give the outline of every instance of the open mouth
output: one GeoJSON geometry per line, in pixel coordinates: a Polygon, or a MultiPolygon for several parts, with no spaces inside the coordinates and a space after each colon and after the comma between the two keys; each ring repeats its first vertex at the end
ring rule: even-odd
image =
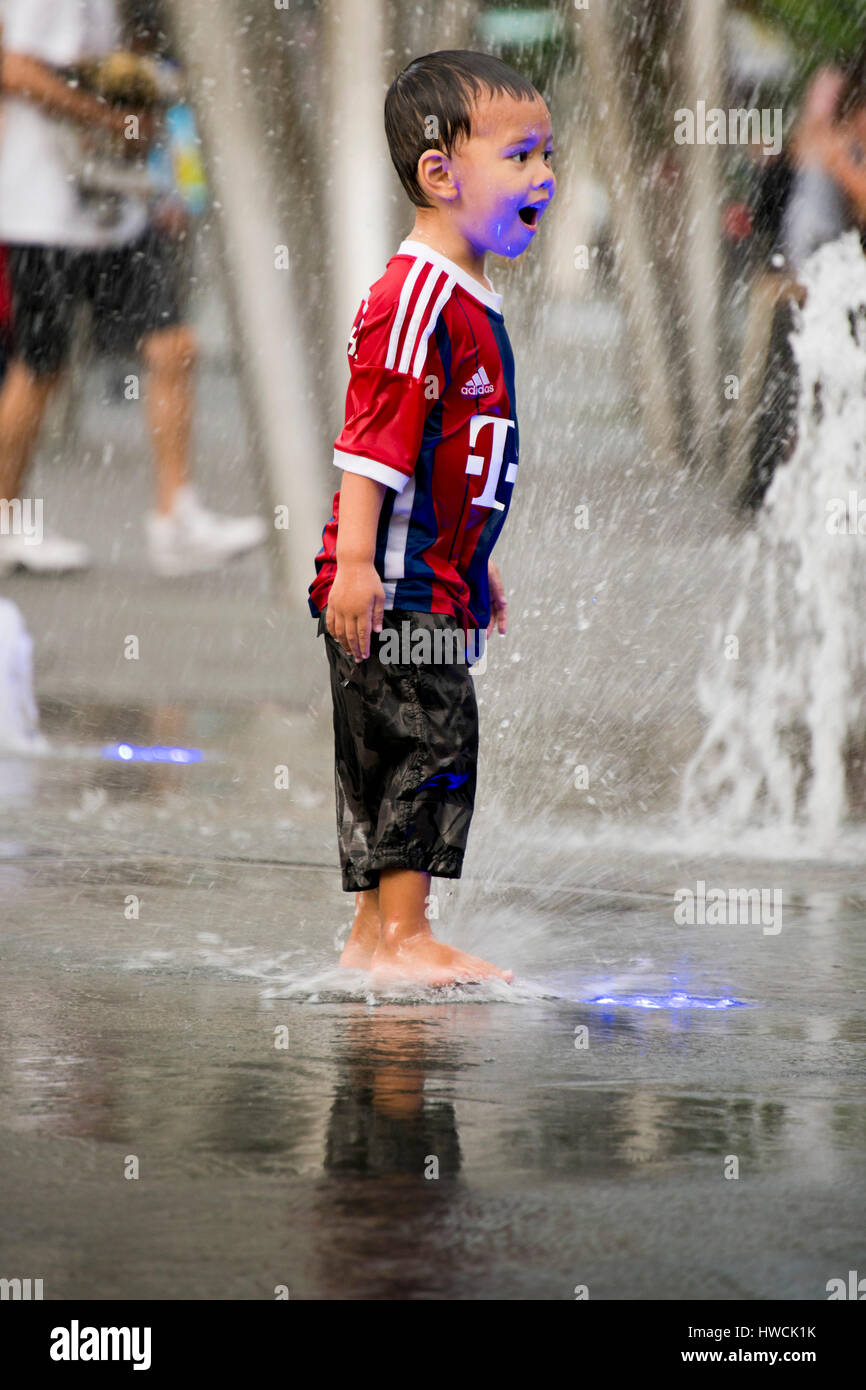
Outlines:
{"type": "Polygon", "coordinates": [[[519,209],[519,215],[521,219],[527,226],[534,227],[538,224],[539,210],[537,206],[528,206],[528,205],[519,209]]]}

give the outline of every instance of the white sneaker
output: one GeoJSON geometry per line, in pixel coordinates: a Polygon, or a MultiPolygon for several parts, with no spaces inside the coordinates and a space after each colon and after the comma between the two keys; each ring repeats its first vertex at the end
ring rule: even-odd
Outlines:
{"type": "Polygon", "coordinates": [[[36,573],[56,573],[84,569],[92,565],[92,554],[84,543],[61,536],[44,527],[41,539],[35,543],[32,539],[16,533],[0,533],[0,575],[9,574],[20,568],[36,573]]]}
{"type": "Polygon", "coordinates": [[[268,535],[265,520],[257,516],[227,517],[213,512],[202,505],[192,485],[188,484],[176,491],[173,513],[166,516],[152,511],[147,514],[145,524],[151,566],[156,573],[165,576],[175,576],[216,569],[227,559],[262,544],[268,535]]]}

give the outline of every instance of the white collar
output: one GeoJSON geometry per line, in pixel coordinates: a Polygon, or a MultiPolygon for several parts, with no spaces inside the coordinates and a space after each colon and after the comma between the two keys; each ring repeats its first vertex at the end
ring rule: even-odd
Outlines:
{"type": "Polygon", "coordinates": [[[424,243],[411,239],[405,239],[400,244],[397,254],[406,254],[422,258],[447,273],[464,289],[479,300],[489,308],[501,314],[502,297],[491,288],[487,290],[461,267],[424,243]]]}

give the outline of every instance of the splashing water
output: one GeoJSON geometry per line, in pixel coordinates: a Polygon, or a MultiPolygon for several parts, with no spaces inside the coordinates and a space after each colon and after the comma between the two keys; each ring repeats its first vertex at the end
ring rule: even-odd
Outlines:
{"type": "Polygon", "coordinates": [[[724,631],[717,630],[715,662],[698,677],[698,698],[707,723],[704,736],[684,775],[681,813],[684,823],[710,817],[721,826],[742,828],[749,825],[805,828],[814,839],[830,842],[851,811],[846,762],[866,741],[864,698],[866,655],[863,618],[866,581],[866,263],[856,232],[816,251],[801,275],[808,297],[791,340],[800,378],[797,445],[788,464],[777,468],[755,530],[744,539],[741,593],[724,631]]]}
{"type": "Polygon", "coordinates": [[[17,753],[44,752],[47,748],[47,741],[39,730],[39,715],[33,691],[33,644],[20,610],[12,601],[0,598],[0,751],[12,751],[17,753]]]}

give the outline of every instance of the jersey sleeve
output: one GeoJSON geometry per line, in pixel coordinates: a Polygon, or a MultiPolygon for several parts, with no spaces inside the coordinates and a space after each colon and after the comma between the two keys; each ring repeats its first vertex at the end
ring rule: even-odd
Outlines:
{"type": "Polygon", "coordinates": [[[454,283],[431,266],[417,261],[401,281],[389,273],[371,289],[356,314],[348,347],[350,378],[346,399],[345,424],[334,445],[334,463],[343,470],[365,475],[401,492],[415,471],[427,416],[445,388],[445,373],[436,347],[435,330],[454,283]]]}

